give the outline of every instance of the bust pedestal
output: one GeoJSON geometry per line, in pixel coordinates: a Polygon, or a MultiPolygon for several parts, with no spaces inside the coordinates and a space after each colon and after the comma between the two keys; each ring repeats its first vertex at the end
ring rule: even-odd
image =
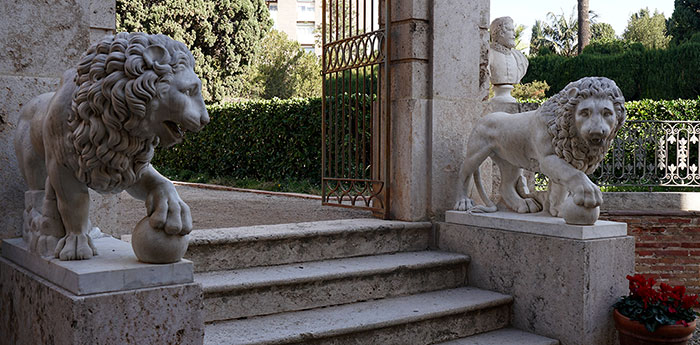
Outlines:
{"type": "Polygon", "coordinates": [[[508,84],[501,84],[499,85],[493,85],[494,97],[489,101],[500,103],[517,103],[517,100],[511,96],[511,92],[515,86],[508,84]]]}

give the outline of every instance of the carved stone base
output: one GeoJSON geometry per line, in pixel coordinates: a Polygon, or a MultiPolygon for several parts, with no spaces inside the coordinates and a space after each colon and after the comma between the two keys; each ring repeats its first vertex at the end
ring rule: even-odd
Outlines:
{"type": "Polygon", "coordinates": [[[514,88],[514,85],[505,84],[500,85],[494,85],[493,87],[494,93],[494,97],[489,102],[496,103],[517,103],[517,100],[511,96],[511,92],[514,88]]]}
{"type": "Polygon", "coordinates": [[[202,287],[193,282],[192,263],[185,260],[171,265],[153,265],[138,263],[128,244],[109,237],[94,240],[101,254],[89,260],[71,261],[43,258],[26,250],[26,244],[20,239],[4,240],[0,262],[0,319],[1,344],[203,344],[204,320],[202,313],[202,287]]]}
{"type": "Polygon", "coordinates": [[[438,244],[440,250],[463,253],[472,257],[468,272],[469,285],[514,296],[512,327],[560,340],[561,344],[578,345],[616,345],[616,335],[612,318],[612,304],[629,291],[625,277],[634,271],[634,238],[626,235],[626,224],[599,220],[592,226],[565,225],[563,219],[538,215],[500,212],[487,214],[471,215],[464,212],[448,211],[446,215],[446,223],[439,223],[438,244]]]}

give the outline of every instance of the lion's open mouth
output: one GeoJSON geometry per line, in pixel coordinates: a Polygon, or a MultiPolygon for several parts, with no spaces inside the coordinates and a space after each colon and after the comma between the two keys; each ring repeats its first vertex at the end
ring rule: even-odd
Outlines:
{"type": "Polygon", "coordinates": [[[184,136],[184,132],[183,127],[179,124],[175,122],[171,121],[165,121],[164,124],[165,126],[170,132],[174,138],[181,138],[184,136]]]}

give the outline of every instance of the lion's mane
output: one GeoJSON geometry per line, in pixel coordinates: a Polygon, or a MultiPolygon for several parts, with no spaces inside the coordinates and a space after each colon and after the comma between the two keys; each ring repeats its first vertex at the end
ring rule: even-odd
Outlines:
{"type": "Polygon", "coordinates": [[[604,157],[613,139],[623,124],[626,118],[626,110],[624,106],[624,98],[621,91],[612,80],[602,77],[586,77],[574,82],[569,83],[564,89],[548,100],[539,108],[538,112],[546,124],[548,132],[552,138],[552,143],[557,155],[576,168],[587,174],[593,173],[604,157]],[[574,122],[576,106],[583,100],[592,97],[611,99],[613,104],[617,123],[605,139],[603,145],[594,148],[584,141],[576,130],[574,122]]]}
{"type": "Polygon", "coordinates": [[[149,114],[149,106],[152,100],[166,92],[175,73],[181,69],[194,67],[194,59],[186,46],[163,35],[150,35],[142,33],[119,33],[113,36],[107,36],[89,48],[77,67],[77,75],[74,81],[77,86],[73,94],[68,126],[71,132],[67,135],[78,158],[68,162],[76,173],[77,178],[91,188],[101,192],[114,192],[127,188],[135,183],[153,156],[153,151],[160,141],[154,134],[147,132],[141,124],[149,114]],[[152,61],[143,56],[146,47],[158,45],[168,50],[164,62],[152,61]]]}

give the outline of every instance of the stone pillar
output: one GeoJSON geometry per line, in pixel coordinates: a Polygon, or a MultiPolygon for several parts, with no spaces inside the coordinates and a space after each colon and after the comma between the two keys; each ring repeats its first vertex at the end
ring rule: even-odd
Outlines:
{"type": "Polygon", "coordinates": [[[110,237],[104,237],[93,240],[100,254],[88,260],[63,261],[53,258],[44,258],[28,251],[26,243],[20,238],[2,241],[2,255],[0,265],[0,344],[32,345],[41,344],[202,344],[204,333],[203,294],[201,285],[193,281],[193,263],[187,260],[169,264],[145,264],[137,261],[129,244],[110,237]]]}
{"type": "MultiPolygon", "coordinates": [[[[467,137],[475,121],[486,113],[488,89],[487,61],[489,0],[468,0],[457,3],[446,1],[402,0],[392,2],[392,144],[391,215],[396,219],[411,221],[440,217],[452,206],[454,195],[453,187],[464,152],[467,137]]],[[[486,185],[490,185],[490,165],[485,164],[484,176],[486,185]]]]}
{"type": "Polygon", "coordinates": [[[625,275],[634,273],[634,237],[627,236],[626,223],[599,221],[593,226],[577,226],[564,224],[563,219],[535,214],[520,214],[509,212],[469,214],[465,212],[447,211],[445,223],[439,223],[438,236],[438,245],[441,250],[463,253],[472,257],[467,276],[469,285],[514,296],[512,327],[556,339],[566,345],[616,345],[616,334],[612,317],[612,304],[629,291],[625,275]]]}
{"type": "Polygon", "coordinates": [[[0,85],[0,207],[3,211],[3,217],[0,217],[0,239],[20,236],[26,186],[18,168],[12,142],[21,106],[39,94],[55,90],[64,71],[74,66],[88,47],[90,43],[115,30],[115,0],[86,0],[52,1],[26,0],[28,1],[0,1],[0,85]]]}
{"type": "MultiPolygon", "coordinates": [[[[455,186],[461,163],[465,156],[467,140],[476,121],[488,112],[487,98],[489,85],[488,62],[488,35],[490,0],[470,0],[461,2],[445,1],[434,1],[433,26],[433,57],[432,72],[433,76],[432,99],[432,118],[431,129],[432,133],[431,152],[431,196],[430,205],[431,215],[441,220],[445,212],[454,206],[455,186]]],[[[485,186],[491,186],[491,163],[487,160],[482,166],[482,176],[485,186]]]]}
{"type": "Polygon", "coordinates": [[[430,77],[430,35],[431,31],[430,20],[430,2],[422,0],[407,0],[403,1],[392,1],[392,11],[391,84],[391,110],[392,118],[391,167],[392,173],[390,178],[391,194],[391,218],[410,221],[424,220],[428,218],[428,210],[429,188],[428,184],[429,168],[429,153],[428,148],[430,137],[429,129],[430,77]]]}

